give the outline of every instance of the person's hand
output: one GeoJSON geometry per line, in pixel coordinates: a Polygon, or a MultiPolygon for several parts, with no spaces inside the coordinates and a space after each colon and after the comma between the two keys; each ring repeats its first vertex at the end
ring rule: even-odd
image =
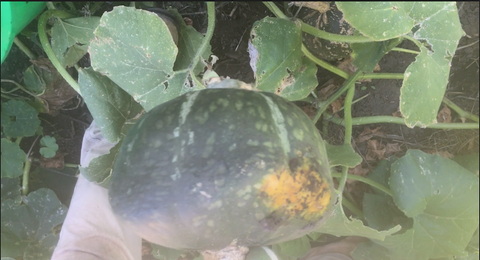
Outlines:
{"type": "MultiPolygon", "coordinates": [[[[60,238],[51,260],[70,260],[79,259],[83,260],[98,259],[127,260],[141,260],[141,238],[136,235],[128,226],[123,224],[114,214],[109,203],[108,194],[108,190],[95,183],[89,181],[80,175],[76,184],[70,207],[60,233],[60,238]]],[[[110,149],[116,144],[109,143],[102,135],[98,126],[93,121],[91,125],[86,131],[83,140],[81,154],[81,166],[86,168],[92,159],[104,154],[108,154],[110,149]]]]}

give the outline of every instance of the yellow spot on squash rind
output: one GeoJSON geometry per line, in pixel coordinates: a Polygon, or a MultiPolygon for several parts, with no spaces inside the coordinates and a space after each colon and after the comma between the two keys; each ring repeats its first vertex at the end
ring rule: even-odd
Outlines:
{"type": "Polygon", "coordinates": [[[328,207],[331,199],[330,183],[326,180],[322,179],[320,175],[314,168],[308,159],[300,159],[299,165],[295,168],[293,173],[290,169],[281,169],[264,177],[260,189],[260,194],[263,199],[263,203],[272,210],[285,216],[289,219],[296,217],[301,217],[305,219],[314,219],[322,216],[328,207]]]}

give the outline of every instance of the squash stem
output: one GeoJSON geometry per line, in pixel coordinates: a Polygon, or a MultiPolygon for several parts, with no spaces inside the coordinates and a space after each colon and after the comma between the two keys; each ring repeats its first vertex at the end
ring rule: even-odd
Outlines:
{"type": "Polygon", "coordinates": [[[412,50],[401,48],[397,47],[393,47],[391,51],[395,51],[407,53],[419,55],[417,54],[420,54],[420,52],[412,50]]]}
{"type": "Polygon", "coordinates": [[[78,83],[77,83],[61,64],[57,57],[55,55],[49,43],[46,31],[47,22],[50,18],[55,17],[60,19],[71,18],[75,15],[59,10],[51,9],[46,11],[40,16],[38,24],[38,33],[40,41],[45,52],[52,64],[57,70],[59,73],[66,81],[77,93],[81,94],[78,83]]]}
{"type": "Polygon", "coordinates": [[[35,59],[36,57],[30,50],[29,48],[20,41],[18,37],[15,37],[14,40],[15,45],[23,52],[27,55],[30,60],[35,59]]]}
{"type": "MultiPolygon", "coordinates": [[[[372,180],[361,176],[351,174],[347,174],[347,179],[352,180],[359,181],[369,185],[372,187],[377,189],[391,196],[392,196],[392,193],[390,189],[384,186],[383,185],[372,180]]],[[[335,178],[340,178],[342,177],[342,173],[333,172],[332,171],[331,176],[335,178]]]]}
{"type": "MultiPolygon", "coordinates": [[[[362,117],[352,118],[352,125],[361,125],[383,123],[391,123],[405,125],[405,122],[403,118],[396,117],[390,116],[371,116],[367,117],[362,117]]],[[[437,123],[426,126],[426,128],[439,129],[479,129],[479,123],[437,123]]],[[[327,120],[340,125],[345,126],[344,119],[335,117],[331,114],[325,113],[327,120]]]]}
{"type": "Polygon", "coordinates": [[[346,72],[320,59],[315,56],[306,48],[304,44],[302,44],[301,49],[304,55],[315,63],[319,66],[343,78],[347,79],[350,75],[346,72]]]}
{"type": "Polygon", "coordinates": [[[362,211],[357,207],[349,200],[347,198],[343,197],[342,201],[342,205],[344,206],[354,214],[356,215],[358,219],[364,219],[364,215],[362,211]]]}
{"type": "Polygon", "coordinates": [[[446,97],[443,98],[443,103],[444,103],[449,107],[455,111],[460,117],[464,119],[466,118],[470,119],[475,122],[479,123],[479,117],[473,114],[463,110],[463,109],[458,106],[453,102],[446,97]]]}
{"type": "MultiPolygon", "coordinates": [[[[204,38],[200,47],[197,51],[191,63],[188,68],[193,81],[200,87],[204,87],[203,82],[202,84],[194,74],[194,69],[197,65],[200,60],[201,56],[204,52],[208,46],[212,38],[215,26],[215,2],[206,2],[207,3],[208,21],[208,25],[206,33],[204,38]]],[[[203,58],[207,58],[209,57],[205,57],[203,58]]]]}
{"type": "Polygon", "coordinates": [[[329,98],[324,102],[318,111],[314,119],[313,118],[313,123],[316,124],[316,123],[322,114],[324,112],[325,112],[329,105],[335,101],[337,99],[346,91],[351,87],[355,87],[354,86],[355,81],[361,76],[363,72],[359,70],[358,70],[346,80],[341,88],[329,98]]]}

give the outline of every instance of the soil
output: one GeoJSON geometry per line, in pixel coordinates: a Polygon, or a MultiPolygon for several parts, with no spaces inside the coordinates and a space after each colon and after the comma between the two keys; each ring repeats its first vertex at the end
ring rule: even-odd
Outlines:
{"type": "MultiPolygon", "coordinates": [[[[220,76],[238,79],[248,83],[254,82],[253,73],[250,67],[247,47],[250,30],[254,22],[266,16],[273,16],[261,2],[216,2],[216,16],[217,20],[214,35],[211,42],[213,52],[220,60],[212,67],[220,76]]],[[[479,23],[479,2],[458,2],[460,20],[466,35],[460,40],[459,49],[453,58],[449,84],[447,88],[446,96],[463,109],[479,116],[479,45],[478,41],[479,23]]],[[[457,155],[479,153],[479,130],[447,130],[411,128],[402,125],[386,124],[368,125],[370,129],[379,128],[385,135],[372,138],[383,144],[399,144],[400,150],[391,155],[401,156],[408,149],[420,149],[433,153],[457,155]]],[[[84,132],[91,122],[92,118],[85,104],[81,100],[79,96],[71,100],[57,116],[40,114],[45,134],[55,136],[63,154],[65,163],[79,164],[81,144],[84,132]]],[[[401,80],[375,80],[357,85],[355,100],[368,94],[368,96],[353,105],[353,117],[384,115],[391,115],[398,110],[401,80]]],[[[32,191],[41,187],[48,187],[54,190],[65,205],[69,204],[78,171],[54,169],[35,170],[40,165],[34,162],[31,175],[32,191]]],[[[157,5],[162,8],[172,7],[177,8],[184,18],[191,20],[193,26],[200,32],[205,32],[207,23],[206,8],[202,2],[162,2],[157,5]]],[[[23,71],[30,65],[27,57],[14,46],[2,67],[2,79],[11,79],[21,83],[23,71]]],[[[378,63],[382,72],[395,72],[402,73],[414,59],[414,55],[400,52],[391,52],[378,63]]],[[[326,140],[334,145],[343,143],[343,127],[331,123],[325,128],[320,121],[318,126],[326,140]],[[322,131],[328,128],[328,134],[322,131]]],[[[333,80],[338,83],[343,83],[338,77],[319,67],[317,76],[319,81],[318,94],[326,81],[333,80]]],[[[33,146],[32,151],[38,151],[38,144],[33,137],[22,140],[22,147],[26,152],[33,146]]],[[[367,142],[354,143],[355,149],[365,158],[368,152],[367,142]]],[[[354,141],[365,130],[365,126],[354,126],[353,131],[354,141]]],[[[461,122],[459,116],[452,110],[452,122],[461,122]]],[[[376,161],[367,162],[363,167],[371,169],[375,166],[376,161]]],[[[30,43],[31,49],[39,55],[42,50],[30,43]]],[[[415,49],[409,42],[404,42],[400,47],[415,49]]],[[[306,110],[314,110],[313,104],[309,104],[306,110]]],[[[21,37],[21,41],[28,44],[29,40],[21,37]]],[[[106,5],[105,10],[112,9],[106,5]]],[[[33,155],[38,158],[38,154],[33,155]]]]}

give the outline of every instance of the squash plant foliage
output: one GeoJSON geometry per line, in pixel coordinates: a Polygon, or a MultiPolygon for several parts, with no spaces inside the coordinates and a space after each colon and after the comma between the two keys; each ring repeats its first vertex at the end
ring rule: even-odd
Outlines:
{"type": "MultiPolygon", "coordinates": [[[[183,22],[176,10],[169,10],[179,19],[179,43],[175,44],[164,22],[153,13],[131,7],[119,6],[99,17],[56,18],[52,30],[52,53],[49,57],[59,70],[75,65],[84,54],[89,53],[92,67],[78,69],[78,83],[70,83],[82,96],[106,139],[116,144],[109,153],[93,160],[88,167],[79,169],[87,179],[108,187],[114,162],[124,137],[132,125],[147,111],[184,93],[204,89],[211,75],[216,76],[212,70],[205,71],[202,64],[196,58],[208,59],[212,53],[209,46],[202,45],[205,37],[183,22]]],[[[339,196],[332,215],[322,227],[306,236],[270,246],[280,259],[297,259],[309,251],[311,242],[326,234],[337,236],[357,236],[369,238],[352,252],[353,259],[478,259],[479,193],[478,156],[461,157],[451,160],[411,149],[402,157],[381,161],[375,170],[368,175],[367,181],[376,183],[372,193],[366,193],[363,200],[364,219],[346,215],[342,206],[342,190],[337,191],[339,196]]],[[[338,2],[337,6],[344,13],[344,18],[355,30],[355,36],[335,39],[350,43],[354,65],[359,69],[356,77],[342,74],[346,79],[345,90],[357,79],[369,77],[380,59],[404,40],[414,41],[419,50],[415,60],[404,72],[400,100],[400,109],[405,124],[410,127],[427,127],[436,125],[436,116],[447,86],[451,62],[459,40],[463,35],[455,3],[390,2],[370,3],[338,2]]],[[[249,48],[256,80],[252,85],[254,89],[275,93],[291,101],[306,98],[317,86],[317,65],[324,66],[322,62],[311,56],[302,44],[302,32],[308,29],[301,21],[288,19],[271,3],[265,3],[278,17],[266,17],[254,24],[250,33],[249,48]]],[[[28,256],[23,259],[49,259],[45,256],[33,256],[36,247],[52,247],[57,241],[44,229],[53,229],[52,222],[47,227],[41,226],[50,215],[38,209],[36,203],[55,195],[43,190],[21,197],[18,191],[18,179],[24,156],[18,146],[6,139],[2,139],[2,257],[28,256]],[[36,219],[37,226],[22,226],[22,223],[32,223],[27,218],[14,222],[13,214],[24,214],[36,219]],[[4,245],[13,248],[4,254],[4,245]],[[27,231],[38,230],[34,237],[27,231]],[[4,232],[5,225],[15,227],[4,232]],[[15,209],[23,213],[8,213],[15,209]],[[8,237],[9,244],[4,243],[4,237],[8,237]],[[33,246],[29,246],[30,241],[37,241],[33,246]]],[[[327,146],[327,152],[332,170],[341,167],[346,177],[346,170],[361,163],[361,159],[347,140],[343,146],[327,146]]],[[[185,253],[153,244],[153,255],[160,259],[174,260],[185,253]]],[[[269,259],[267,252],[261,248],[252,248],[246,259],[269,259]]],[[[64,215],[62,207],[52,202],[51,208],[58,208],[54,223],[60,223],[64,215]]],[[[4,115],[2,102],[2,125],[5,135],[4,115]]],[[[478,122],[464,125],[478,128],[478,122]]],[[[340,186],[345,185],[345,178],[339,178],[340,186]]],[[[15,124],[22,125],[23,121],[17,120],[15,124]]],[[[234,84],[243,84],[236,81],[227,81],[234,84]]]]}

